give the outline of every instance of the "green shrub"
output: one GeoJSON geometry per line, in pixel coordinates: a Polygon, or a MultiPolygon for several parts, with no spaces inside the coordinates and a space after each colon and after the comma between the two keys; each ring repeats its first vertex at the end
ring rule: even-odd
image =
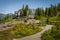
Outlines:
{"type": "Polygon", "coordinates": [[[56,26],[52,27],[52,29],[44,32],[41,38],[43,40],[60,40],[60,25],[58,26],[54,25],[56,26]]]}
{"type": "Polygon", "coordinates": [[[34,34],[41,31],[41,30],[40,26],[35,25],[31,24],[26,24],[28,25],[24,24],[19,23],[11,25],[15,27],[14,28],[11,32],[12,36],[15,38],[17,38],[27,36],[34,34]]]}

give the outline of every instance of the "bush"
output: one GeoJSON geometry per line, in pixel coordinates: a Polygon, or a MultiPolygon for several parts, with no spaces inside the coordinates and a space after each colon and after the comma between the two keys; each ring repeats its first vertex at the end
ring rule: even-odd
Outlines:
{"type": "Polygon", "coordinates": [[[52,27],[52,29],[44,32],[41,38],[43,40],[60,40],[60,25],[58,26],[56,26],[52,27]]]}
{"type": "Polygon", "coordinates": [[[41,31],[41,30],[40,26],[35,25],[31,24],[26,24],[28,25],[19,23],[11,25],[15,27],[11,32],[11,33],[14,38],[18,38],[31,35],[41,31]]]}

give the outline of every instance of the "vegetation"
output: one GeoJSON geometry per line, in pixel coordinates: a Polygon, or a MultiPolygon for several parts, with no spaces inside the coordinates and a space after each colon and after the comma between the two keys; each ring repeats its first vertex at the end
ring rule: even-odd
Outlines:
{"type": "Polygon", "coordinates": [[[35,19],[40,19],[40,16],[43,16],[44,12],[44,10],[39,8],[37,8],[35,12],[35,19]]]}
{"type": "Polygon", "coordinates": [[[9,22],[13,20],[13,16],[11,14],[7,14],[5,15],[0,17],[0,23],[2,23],[9,22]]]}
{"type": "Polygon", "coordinates": [[[53,17],[59,15],[60,15],[59,12],[60,14],[60,4],[56,5],[58,6],[54,5],[50,5],[52,6],[50,8],[46,8],[45,12],[45,16],[49,17],[53,17]]]}
{"type": "Polygon", "coordinates": [[[52,29],[44,32],[41,38],[43,40],[60,40],[60,25],[56,25],[52,27],[52,29]]]}
{"type": "Polygon", "coordinates": [[[25,9],[23,4],[22,12],[23,11],[21,14],[24,16],[27,16],[28,15],[28,11],[29,9],[28,5],[26,5],[25,9]]]}
{"type": "Polygon", "coordinates": [[[13,38],[11,34],[10,35],[11,29],[7,29],[9,30],[0,30],[0,40],[12,40],[13,38]]]}
{"type": "Polygon", "coordinates": [[[40,19],[39,19],[41,23],[41,24],[46,25],[46,22],[47,18],[43,16],[40,16],[40,19]]]}
{"type": "Polygon", "coordinates": [[[13,17],[11,15],[7,14],[5,17],[5,22],[8,22],[13,20],[13,17]]]}
{"type": "Polygon", "coordinates": [[[56,16],[57,17],[53,17],[48,20],[52,21],[60,21],[60,17],[56,16]]]}
{"type": "Polygon", "coordinates": [[[53,17],[49,19],[49,23],[52,24],[60,24],[60,17],[56,16],[57,17],[53,17]]]}
{"type": "Polygon", "coordinates": [[[41,31],[43,29],[39,28],[41,27],[36,25],[30,24],[27,25],[25,24],[18,23],[16,24],[11,25],[15,27],[14,28],[11,32],[11,33],[14,38],[18,38],[31,35],[41,31]]]}

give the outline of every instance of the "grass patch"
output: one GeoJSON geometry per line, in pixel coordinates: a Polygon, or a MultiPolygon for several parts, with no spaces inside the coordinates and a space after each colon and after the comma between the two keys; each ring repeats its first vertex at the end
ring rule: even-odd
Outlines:
{"type": "Polygon", "coordinates": [[[42,24],[46,24],[46,20],[47,18],[43,16],[40,16],[40,21],[42,24]]]}
{"type": "Polygon", "coordinates": [[[52,17],[48,20],[51,21],[60,21],[60,17],[56,16],[57,17],[52,17]]]}
{"type": "Polygon", "coordinates": [[[41,27],[33,24],[27,24],[29,25],[18,23],[13,25],[14,27],[14,28],[11,32],[12,36],[15,38],[19,38],[31,35],[41,31],[43,29],[39,28],[41,27]]]}

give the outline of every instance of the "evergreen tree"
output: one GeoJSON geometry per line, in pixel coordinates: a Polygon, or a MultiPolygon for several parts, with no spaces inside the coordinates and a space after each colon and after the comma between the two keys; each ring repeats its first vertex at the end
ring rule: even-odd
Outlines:
{"type": "Polygon", "coordinates": [[[27,16],[28,14],[28,12],[29,8],[27,4],[24,10],[24,14],[22,15],[27,16]]]}

